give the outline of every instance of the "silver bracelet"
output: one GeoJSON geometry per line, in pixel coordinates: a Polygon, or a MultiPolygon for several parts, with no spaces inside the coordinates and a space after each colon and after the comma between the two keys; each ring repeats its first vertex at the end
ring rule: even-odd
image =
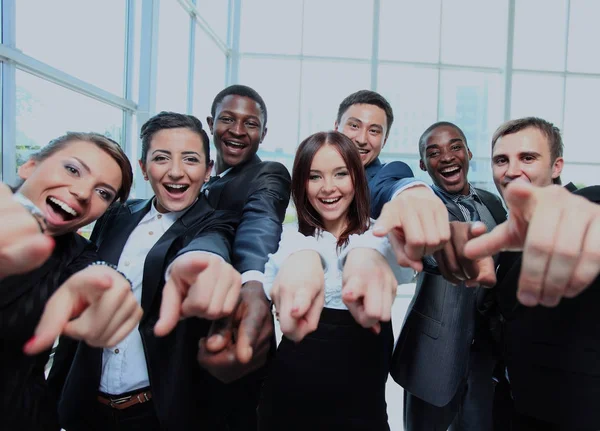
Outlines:
{"type": "Polygon", "coordinates": [[[47,222],[41,210],[31,201],[20,192],[13,193],[13,199],[19,203],[31,214],[38,224],[40,229],[41,233],[45,233],[47,229],[47,222]]]}
{"type": "Polygon", "coordinates": [[[133,289],[133,287],[132,283],[123,272],[119,271],[117,265],[112,264],[112,263],[100,260],[91,263],[87,266],[105,266],[111,268],[125,278],[125,279],[129,284],[132,289],[133,289]]]}

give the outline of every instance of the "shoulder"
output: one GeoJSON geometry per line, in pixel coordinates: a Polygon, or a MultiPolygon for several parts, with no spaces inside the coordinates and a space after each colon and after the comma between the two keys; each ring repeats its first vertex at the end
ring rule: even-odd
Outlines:
{"type": "Polygon", "coordinates": [[[395,161],[389,163],[383,164],[379,170],[376,174],[376,177],[402,177],[402,178],[414,176],[412,169],[405,163],[401,161],[395,161]]]}
{"type": "Polygon", "coordinates": [[[495,194],[490,192],[483,189],[475,188],[476,192],[479,196],[480,198],[484,199],[488,199],[500,204],[502,204],[502,200],[495,194]]]}
{"type": "Polygon", "coordinates": [[[284,176],[289,178],[290,176],[288,169],[280,162],[270,161],[262,161],[252,166],[255,172],[264,175],[279,175],[284,176]]]}
{"type": "Polygon", "coordinates": [[[574,191],[574,194],[584,197],[589,200],[596,203],[600,203],[600,186],[598,185],[593,185],[595,186],[590,186],[583,188],[574,191]]]}

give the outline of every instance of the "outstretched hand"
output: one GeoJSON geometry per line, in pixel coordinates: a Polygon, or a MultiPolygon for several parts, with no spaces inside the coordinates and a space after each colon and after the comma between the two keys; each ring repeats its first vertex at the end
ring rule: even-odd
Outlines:
{"type": "Polygon", "coordinates": [[[465,255],[474,259],[492,255],[501,251],[523,251],[522,262],[517,295],[520,302],[527,306],[534,306],[540,304],[547,306],[556,306],[563,297],[571,298],[577,295],[590,285],[600,272],[600,206],[569,192],[560,186],[536,187],[527,183],[511,183],[506,189],[504,196],[509,210],[508,220],[487,234],[471,240],[465,245],[465,255]]]}

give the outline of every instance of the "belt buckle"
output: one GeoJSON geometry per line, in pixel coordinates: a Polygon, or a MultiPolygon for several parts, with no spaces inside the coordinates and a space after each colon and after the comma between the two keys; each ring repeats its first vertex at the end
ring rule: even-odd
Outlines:
{"type": "Polygon", "coordinates": [[[113,407],[116,405],[119,405],[131,400],[132,396],[130,394],[129,396],[125,396],[120,398],[110,399],[110,406],[113,407]]]}

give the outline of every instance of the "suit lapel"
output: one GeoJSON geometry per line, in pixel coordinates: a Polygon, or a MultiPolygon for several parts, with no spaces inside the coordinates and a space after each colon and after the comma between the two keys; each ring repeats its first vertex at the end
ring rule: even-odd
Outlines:
{"type": "Polygon", "coordinates": [[[466,221],[460,209],[453,201],[449,199],[445,196],[437,191],[435,187],[431,188],[437,196],[443,201],[448,211],[451,216],[451,222],[454,217],[454,221],[462,221],[462,222],[466,221]]]}
{"type": "Polygon", "coordinates": [[[105,233],[97,244],[100,251],[100,255],[103,260],[118,265],[119,258],[130,235],[142,219],[148,213],[153,198],[145,201],[141,201],[132,205],[122,209],[118,215],[112,220],[110,220],[104,228],[109,229],[115,234],[105,233]]]}
{"type": "Polygon", "coordinates": [[[204,195],[200,195],[196,203],[175,222],[161,237],[148,254],[145,260],[144,267],[142,297],[141,303],[145,318],[150,310],[156,294],[164,284],[165,271],[175,253],[170,251],[174,241],[183,236],[189,228],[196,224],[213,211],[204,195]]]}
{"type": "Polygon", "coordinates": [[[480,189],[476,189],[477,193],[480,198],[482,202],[488,209],[492,215],[497,225],[498,225],[506,221],[506,211],[502,205],[499,199],[496,199],[495,196],[490,193],[480,189]]]}
{"type": "Polygon", "coordinates": [[[220,179],[216,181],[209,189],[208,198],[210,203],[214,208],[218,208],[221,196],[222,193],[227,183],[234,179],[238,175],[250,166],[261,163],[261,159],[255,154],[247,163],[233,167],[229,173],[220,179]]]}

